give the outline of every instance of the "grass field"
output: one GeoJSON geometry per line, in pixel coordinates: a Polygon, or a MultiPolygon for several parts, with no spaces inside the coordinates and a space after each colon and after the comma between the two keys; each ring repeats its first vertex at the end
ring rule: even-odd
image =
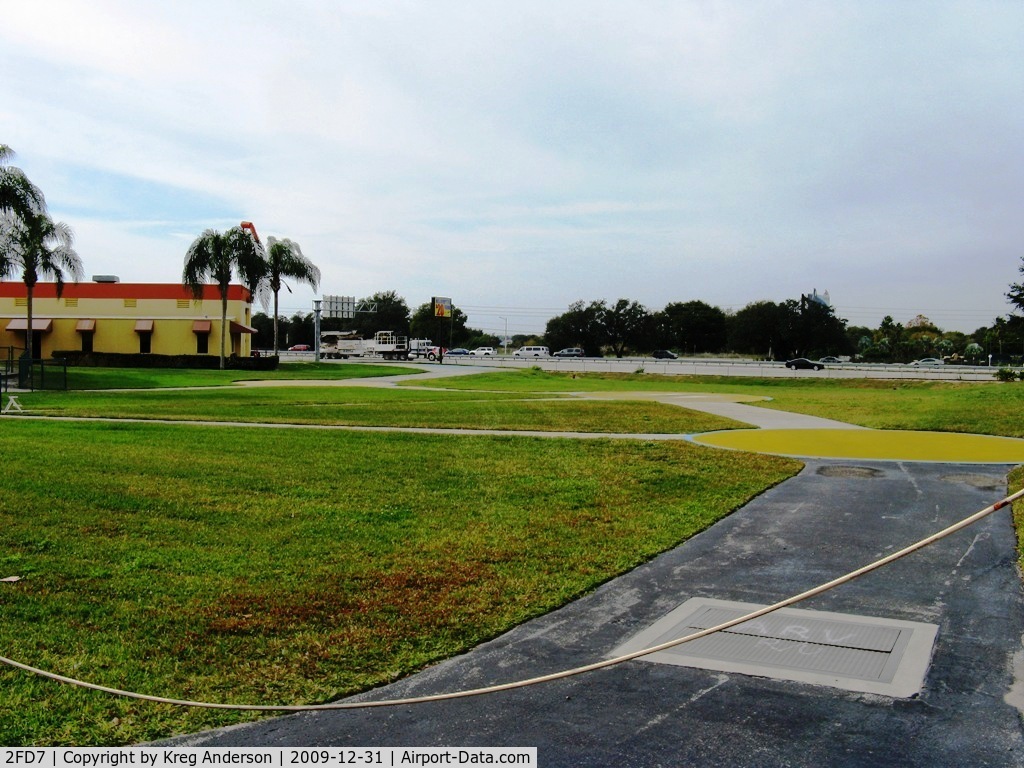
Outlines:
{"type": "MultiPolygon", "coordinates": [[[[0,584],[0,655],[101,684],[172,697],[253,703],[317,703],[393,679],[464,649],[571,599],[696,533],[800,468],[792,460],[721,451],[677,442],[426,435],[132,422],[67,422],[0,418],[0,577],[21,576],[21,581],[0,584]]],[[[1014,435],[1020,428],[1016,385],[908,386],[730,380],[562,376],[527,371],[445,379],[449,392],[331,387],[232,388],[172,391],[27,393],[20,399],[41,414],[337,424],[451,426],[610,432],[694,432],[736,425],[682,409],[648,403],[582,403],[546,395],[587,389],[721,391],[771,395],[773,406],[855,420],[879,419],[917,430],[945,411],[958,430],[1014,435]]],[[[113,699],[0,668],[0,745],[124,745],[251,717],[113,699]]],[[[191,386],[189,375],[138,372],[140,386],[191,386]]],[[[136,373],[96,371],[92,384],[106,389],[136,373]]],[[[226,383],[239,372],[199,372],[198,381],[226,383]]],[[[320,368],[355,371],[364,366],[315,366],[302,374],[325,378],[320,368]]]]}
{"type": "Polygon", "coordinates": [[[102,390],[138,388],[205,387],[223,386],[243,381],[266,380],[286,381],[295,380],[340,380],[417,373],[418,369],[396,365],[364,364],[331,365],[307,362],[298,362],[280,366],[274,371],[167,369],[160,368],[143,369],[78,367],[68,368],[68,390],[102,390]]]}
{"type": "MultiPolygon", "coordinates": [[[[21,582],[0,584],[0,655],[110,686],[181,698],[258,703],[319,702],[390,680],[476,644],[596,586],[697,532],[798,469],[797,462],[713,451],[682,443],[489,437],[455,437],[131,423],[69,422],[11,418],[0,421],[0,455],[4,456],[0,520],[0,578],[19,575],[21,582]]],[[[667,406],[559,402],[496,394],[291,387],[287,388],[120,392],[25,393],[21,401],[34,412],[205,418],[209,416],[274,420],[444,423],[550,429],[697,431],[723,422],[667,406]]],[[[251,717],[122,700],[0,670],[0,744],[130,744],[251,717]]]]}
{"type": "Polygon", "coordinates": [[[1024,438],[1024,385],[1018,383],[980,382],[892,381],[860,379],[760,379],[742,377],[697,377],[642,374],[578,374],[547,372],[536,369],[525,369],[422,382],[422,386],[441,387],[462,391],[477,390],[563,393],[577,391],[667,391],[712,392],[765,396],[771,400],[750,404],[846,421],[873,428],[964,432],[1024,438]]]}
{"type": "Polygon", "coordinates": [[[158,389],[113,394],[102,391],[78,392],[42,392],[23,395],[19,400],[33,415],[153,419],[206,420],[289,424],[354,425],[447,428],[597,432],[602,433],[691,433],[743,426],[730,420],[656,403],[610,403],[583,402],[529,393],[455,392],[320,386],[314,387],[278,387],[162,390],[158,389]]]}

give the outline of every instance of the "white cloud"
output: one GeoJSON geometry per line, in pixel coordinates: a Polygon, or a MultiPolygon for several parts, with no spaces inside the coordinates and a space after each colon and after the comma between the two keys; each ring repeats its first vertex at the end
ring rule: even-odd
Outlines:
{"type": "MultiPolygon", "coordinates": [[[[651,307],[696,297],[728,307],[828,288],[842,316],[844,307],[943,310],[960,329],[972,329],[1007,311],[1001,294],[1017,276],[1024,175],[1019,139],[1024,123],[1019,45],[1024,28],[1020,3],[662,2],[469,3],[353,2],[183,2],[171,4],[39,0],[5,6],[0,44],[0,109],[4,136],[57,213],[76,228],[87,270],[138,280],[177,280],[185,246],[201,230],[251,219],[263,233],[294,238],[324,272],[323,292],[363,295],[394,288],[414,306],[441,291],[465,306],[500,307],[542,327],[532,308],[563,307],[575,299],[632,297],[651,307]]],[[[312,297],[296,292],[296,309],[312,297]]]]}

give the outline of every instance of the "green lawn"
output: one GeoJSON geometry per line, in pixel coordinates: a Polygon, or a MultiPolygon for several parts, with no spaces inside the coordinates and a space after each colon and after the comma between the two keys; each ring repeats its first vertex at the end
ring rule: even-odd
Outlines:
{"type": "Polygon", "coordinates": [[[112,368],[68,367],[68,390],[101,390],[133,388],[205,387],[229,385],[236,382],[259,380],[336,380],[420,373],[420,369],[395,365],[369,364],[349,364],[343,365],[323,363],[299,362],[280,365],[277,370],[269,371],[173,369],[167,368],[142,369],[138,368],[112,368]]]}
{"type": "MultiPolygon", "coordinates": [[[[0,513],[0,577],[22,576],[18,583],[0,583],[0,655],[102,684],[165,696],[251,703],[319,702],[390,680],[464,649],[569,600],[692,535],[800,468],[795,461],[709,450],[684,443],[496,437],[471,437],[49,421],[7,418],[0,422],[0,455],[5,457],[0,513]]],[[[142,741],[250,717],[136,702],[71,688],[7,669],[0,672],[0,745],[116,744],[142,741]]]]}
{"type": "Polygon", "coordinates": [[[663,404],[635,402],[611,403],[585,402],[530,393],[455,392],[325,386],[311,387],[240,387],[168,390],[158,389],[113,394],[107,391],[26,393],[20,396],[21,405],[33,415],[197,420],[305,424],[595,432],[600,433],[693,433],[744,426],[738,422],[663,404]]]}
{"type": "MultiPolygon", "coordinates": [[[[150,421],[116,423],[5,418],[0,420],[0,577],[21,576],[21,581],[0,584],[0,655],[102,684],[170,697],[267,704],[321,702],[402,676],[562,604],[702,530],[801,467],[792,460],[709,449],[683,442],[436,435],[158,423],[152,419],[253,421],[297,424],[473,427],[601,432],[697,432],[737,425],[680,408],[641,402],[581,402],[549,395],[582,390],[714,391],[772,396],[772,406],[876,426],[947,429],[1021,436],[1020,407],[1024,385],[721,379],[546,374],[532,369],[424,382],[450,391],[329,386],[223,387],[241,372],[92,371],[92,386],[107,389],[135,380],[152,391],[27,392],[19,398],[35,414],[128,417],[150,421]]],[[[252,716],[141,703],[63,686],[0,668],[0,745],[106,745],[138,742],[246,719],[252,716]]],[[[325,377],[384,371],[385,366],[298,364],[287,375],[325,377]]]]}
{"type": "Polygon", "coordinates": [[[896,381],[857,379],[763,379],[732,377],[691,377],[642,374],[576,374],[543,372],[536,368],[421,382],[423,386],[442,387],[464,391],[472,389],[562,393],[576,391],[664,391],[715,392],[765,396],[772,399],[755,405],[841,420],[874,428],[946,431],[1024,437],[1024,383],[976,382],[896,381]]]}

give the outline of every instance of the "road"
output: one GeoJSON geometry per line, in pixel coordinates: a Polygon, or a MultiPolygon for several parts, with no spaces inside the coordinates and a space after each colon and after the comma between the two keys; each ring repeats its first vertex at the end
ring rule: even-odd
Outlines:
{"type": "MultiPolygon", "coordinates": [[[[780,378],[852,379],[857,378],[906,380],[995,381],[995,367],[946,365],[924,367],[890,364],[829,364],[821,371],[787,369],[783,362],[724,359],[684,358],[675,360],[659,360],[639,357],[615,358],[535,358],[523,359],[498,355],[494,357],[448,356],[444,358],[443,369],[469,367],[487,370],[539,367],[545,370],[577,372],[634,373],[641,370],[648,374],[780,378]]],[[[282,361],[311,361],[312,355],[291,353],[292,357],[283,357],[282,361]]],[[[322,361],[341,364],[359,362],[385,362],[369,359],[344,361],[322,361]]]]}

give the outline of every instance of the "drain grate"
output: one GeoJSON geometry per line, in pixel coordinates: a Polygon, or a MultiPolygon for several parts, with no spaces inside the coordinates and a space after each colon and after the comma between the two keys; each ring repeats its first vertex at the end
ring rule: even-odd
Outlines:
{"type": "MultiPolygon", "coordinates": [[[[918,694],[923,684],[938,628],[931,624],[786,608],[713,634],[641,658],[645,661],[739,673],[832,686],[848,690],[905,698],[918,694]]],[[[765,606],[694,597],[615,650],[615,656],[654,646],[739,617],[765,606]]]]}

